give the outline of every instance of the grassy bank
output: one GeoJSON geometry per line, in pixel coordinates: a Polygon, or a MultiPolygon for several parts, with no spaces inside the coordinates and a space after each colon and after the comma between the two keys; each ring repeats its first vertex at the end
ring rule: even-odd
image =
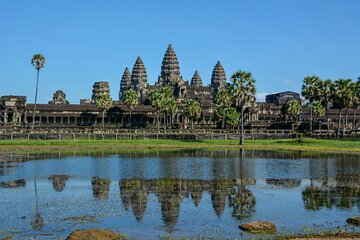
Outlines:
{"type": "MultiPolygon", "coordinates": [[[[11,141],[0,141],[0,152],[12,152],[45,151],[64,151],[69,150],[73,151],[90,150],[125,150],[142,151],[152,149],[164,150],[195,149],[206,149],[210,150],[223,149],[239,149],[238,140],[204,140],[200,141],[190,140],[108,140],[60,140],[15,140],[11,141]]],[[[270,140],[247,140],[245,144],[241,148],[252,149],[294,150],[299,151],[328,152],[360,153],[360,140],[322,140],[305,138],[300,140],[292,139],[270,140]]]]}

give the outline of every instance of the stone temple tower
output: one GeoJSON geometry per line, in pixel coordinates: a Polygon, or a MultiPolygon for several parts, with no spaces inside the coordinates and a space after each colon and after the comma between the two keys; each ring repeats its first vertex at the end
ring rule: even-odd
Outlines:
{"type": "Polygon", "coordinates": [[[191,80],[191,85],[195,86],[197,87],[202,86],[202,80],[198,72],[199,71],[195,71],[195,72],[191,80]]]}
{"type": "Polygon", "coordinates": [[[161,69],[161,73],[158,79],[158,83],[157,84],[161,86],[173,86],[173,87],[177,84],[182,81],[182,76],[181,78],[180,72],[179,63],[175,52],[171,44],[170,44],[167,49],[163,58],[161,69]]]}
{"type": "Polygon", "coordinates": [[[213,70],[211,80],[211,90],[214,98],[215,100],[216,94],[217,94],[219,90],[224,89],[226,84],[226,76],[225,71],[220,61],[218,61],[213,70]]]}
{"type": "Polygon", "coordinates": [[[121,79],[120,86],[119,96],[119,100],[121,100],[123,93],[127,90],[131,88],[131,74],[128,68],[126,67],[121,79]]]}
{"type": "Polygon", "coordinates": [[[141,57],[137,57],[135,64],[134,64],[131,76],[131,88],[132,88],[137,92],[140,102],[143,103],[147,97],[148,91],[147,73],[141,57]]]}
{"type": "Polygon", "coordinates": [[[93,104],[97,103],[96,102],[96,98],[101,95],[103,94],[108,95],[110,95],[110,88],[108,82],[95,82],[93,86],[93,87],[91,102],[93,104]]]}

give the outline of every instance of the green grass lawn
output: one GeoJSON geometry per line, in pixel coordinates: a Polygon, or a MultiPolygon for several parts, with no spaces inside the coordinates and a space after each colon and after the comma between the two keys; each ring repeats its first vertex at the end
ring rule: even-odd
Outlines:
{"type": "MultiPolygon", "coordinates": [[[[98,149],[106,150],[127,149],[143,151],[145,149],[216,149],[235,149],[240,147],[237,140],[89,140],[19,140],[7,141],[0,141],[0,151],[15,151],[38,150],[75,150],[98,149]]],[[[264,149],[287,150],[312,151],[345,152],[360,153],[360,140],[322,140],[316,139],[304,138],[299,140],[293,139],[269,140],[247,140],[242,147],[249,149],[264,149]]]]}

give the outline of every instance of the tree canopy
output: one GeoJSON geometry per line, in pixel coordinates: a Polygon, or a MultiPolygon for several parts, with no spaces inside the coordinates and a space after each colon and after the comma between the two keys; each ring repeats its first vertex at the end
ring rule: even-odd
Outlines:
{"type": "Polygon", "coordinates": [[[129,89],[124,92],[123,97],[122,99],[125,105],[127,105],[128,108],[131,112],[134,108],[134,107],[138,105],[139,103],[138,98],[136,93],[133,89],[129,89]]]}
{"type": "Polygon", "coordinates": [[[46,62],[45,57],[41,54],[36,54],[32,57],[31,61],[31,65],[35,67],[38,71],[42,68],[44,68],[46,62]]]}
{"type": "Polygon", "coordinates": [[[201,106],[199,102],[193,99],[188,99],[185,104],[184,111],[189,117],[192,121],[192,129],[193,127],[193,121],[201,116],[201,106]]]}

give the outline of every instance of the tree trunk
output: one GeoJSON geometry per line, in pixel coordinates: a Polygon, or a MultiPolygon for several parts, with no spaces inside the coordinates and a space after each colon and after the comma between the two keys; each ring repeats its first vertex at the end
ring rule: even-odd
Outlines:
{"type": "Polygon", "coordinates": [[[330,125],[328,111],[328,104],[326,104],[325,108],[326,106],[326,113],[327,127],[327,137],[329,140],[330,136],[330,125]]]}
{"type": "Polygon", "coordinates": [[[129,128],[131,131],[131,122],[132,110],[130,110],[129,113],[129,128]]]}
{"type": "Polygon", "coordinates": [[[191,121],[192,123],[192,129],[194,129],[194,119],[193,117],[191,121]]]}
{"type": "Polygon", "coordinates": [[[357,108],[354,108],[353,113],[353,131],[357,130],[356,129],[356,116],[357,108]]]}
{"type": "Polygon", "coordinates": [[[346,108],[345,113],[345,124],[347,127],[348,123],[348,108],[346,108]]]}
{"type": "Polygon", "coordinates": [[[35,97],[34,106],[33,113],[32,124],[31,129],[32,131],[35,125],[35,121],[36,107],[37,102],[38,88],[39,73],[39,69],[37,69],[37,73],[36,88],[35,97]]]}
{"type": "Polygon", "coordinates": [[[347,127],[348,119],[348,108],[346,108],[345,111],[345,120],[343,128],[343,136],[345,137],[347,127]]]}
{"type": "Polygon", "coordinates": [[[225,127],[225,115],[223,116],[222,125],[222,129],[226,128],[225,127]]]}
{"type": "Polygon", "coordinates": [[[164,129],[168,128],[167,127],[167,114],[168,113],[164,112],[164,129]]]}
{"type": "Polygon", "coordinates": [[[310,105],[310,132],[312,135],[313,129],[313,113],[312,102],[310,105]]]}
{"type": "Polygon", "coordinates": [[[160,121],[160,114],[158,110],[157,117],[157,129],[159,133],[160,121]]]}
{"type": "Polygon", "coordinates": [[[340,107],[339,112],[338,119],[337,134],[336,133],[337,137],[338,138],[339,138],[340,132],[341,118],[341,113],[342,109],[340,107]]]}
{"type": "Polygon", "coordinates": [[[243,106],[241,106],[241,125],[240,140],[240,145],[243,145],[244,143],[244,118],[243,114],[244,116],[243,106]]]}
{"type": "Polygon", "coordinates": [[[102,128],[104,131],[104,122],[105,112],[103,109],[102,114],[102,128]]]}

